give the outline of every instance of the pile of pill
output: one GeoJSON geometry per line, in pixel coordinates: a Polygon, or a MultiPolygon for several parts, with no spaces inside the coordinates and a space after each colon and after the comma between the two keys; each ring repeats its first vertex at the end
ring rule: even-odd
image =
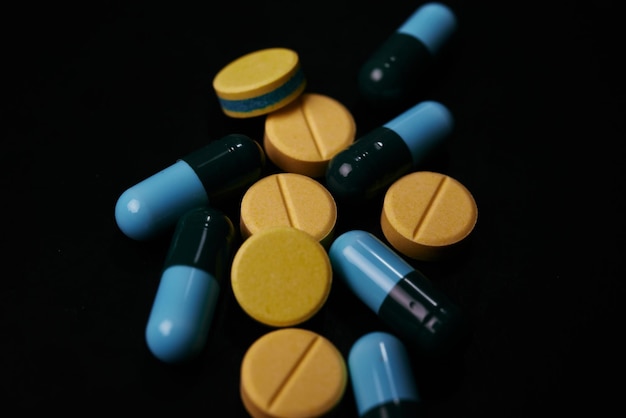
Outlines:
{"type": "MultiPolygon", "coordinates": [[[[229,280],[237,303],[249,317],[273,329],[250,345],[241,363],[240,394],[244,407],[252,417],[322,417],[337,407],[350,381],[360,417],[416,417],[420,402],[406,347],[428,356],[447,352],[467,333],[467,321],[460,309],[402,257],[434,262],[454,256],[477,223],[477,206],[468,188],[445,174],[419,170],[420,163],[451,134],[455,120],[446,106],[436,101],[421,101],[360,138],[355,138],[356,123],[350,111],[334,98],[307,91],[305,72],[295,51],[285,48],[270,48],[252,52],[233,61],[216,74],[212,84],[223,113],[232,118],[265,117],[265,132],[261,142],[240,134],[231,134],[212,142],[124,191],[115,205],[117,227],[131,240],[145,241],[174,230],[145,332],[147,347],[162,362],[175,364],[193,361],[205,346],[219,294],[229,280]],[[366,333],[354,343],[346,360],[329,338],[298,326],[313,317],[325,304],[335,279],[342,280],[358,299],[379,316],[392,331],[366,333]],[[335,236],[338,204],[355,199],[366,200],[384,195],[380,223],[384,238],[356,228],[335,236]],[[240,219],[235,223],[211,202],[227,194],[240,197],[240,219]],[[262,176],[267,159],[282,171],[262,176]]],[[[427,3],[418,8],[364,65],[357,77],[362,97],[384,107],[413,94],[418,74],[455,30],[456,18],[449,8],[439,3],[427,3]]]]}

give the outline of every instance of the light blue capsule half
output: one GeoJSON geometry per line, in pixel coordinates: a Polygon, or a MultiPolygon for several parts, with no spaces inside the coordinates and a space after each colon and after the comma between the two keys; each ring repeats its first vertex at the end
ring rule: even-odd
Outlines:
{"type": "Polygon", "coordinates": [[[147,178],[126,190],[119,198],[115,207],[115,218],[118,226],[123,233],[132,239],[143,241],[154,237],[176,223],[181,216],[192,207],[208,205],[208,196],[200,180],[192,168],[182,159],[172,165],[147,178]]]}
{"type": "Polygon", "coordinates": [[[357,409],[360,417],[371,409],[388,403],[419,402],[420,398],[412,371],[410,360],[404,344],[393,335],[383,332],[372,332],[361,337],[353,345],[348,356],[348,367],[357,409]]]}
{"type": "Polygon", "coordinates": [[[181,363],[192,359],[202,350],[206,343],[220,290],[219,282],[212,276],[203,270],[193,267],[180,265],[176,265],[168,268],[164,271],[154,300],[145,332],[146,341],[149,349],[160,360],[167,363],[181,363]]]}
{"type": "Polygon", "coordinates": [[[412,107],[388,122],[384,126],[392,130],[402,138],[410,150],[414,166],[418,164],[423,158],[423,156],[439,143],[440,143],[452,132],[454,125],[454,119],[447,107],[440,103],[435,101],[423,101],[412,107]]]}
{"type": "Polygon", "coordinates": [[[371,309],[377,313],[387,295],[395,285],[409,273],[415,271],[413,267],[392,251],[381,241],[369,232],[358,230],[353,230],[344,233],[335,239],[329,249],[329,257],[335,274],[342,279],[353,292],[371,309]]]}
{"type": "Polygon", "coordinates": [[[455,15],[449,7],[437,2],[431,2],[419,7],[398,29],[397,32],[407,34],[416,38],[421,41],[428,50],[434,55],[438,53],[441,48],[449,39],[456,29],[457,25],[457,20],[455,15]]]}

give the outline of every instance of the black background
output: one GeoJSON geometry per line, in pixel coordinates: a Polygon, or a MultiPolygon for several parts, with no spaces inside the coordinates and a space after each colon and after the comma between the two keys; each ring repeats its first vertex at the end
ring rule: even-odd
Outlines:
{"type": "MultiPolygon", "coordinates": [[[[170,237],[146,243],[132,242],[117,229],[112,212],[117,199],[125,189],[212,140],[234,132],[262,140],[264,118],[232,119],[222,114],[211,85],[214,75],[231,60],[257,49],[280,46],[297,50],[308,82],[307,91],[330,95],[350,109],[357,123],[357,137],[390,120],[399,109],[374,110],[363,103],[355,82],[360,65],[423,1],[348,2],[318,0],[312,3],[289,1],[249,2],[106,2],[23,4],[3,11],[4,116],[2,145],[3,281],[0,290],[0,395],[4,406],[70,413],[74,411],[196,412],[206,416],[245,417],[238,391],[240,362],[249,344],[269,330],[245,317],[226,282],[206,349],[197,361],[186,367],[167,366],[152,358],[144,342],[144,331],[170,237]]],[[[455,260],[438,263],[410,262],[466,311],[474,329],[464,350],[438,366],[414,357],[414,371],[427,417],[523,417],[552,412],[603,415],[621,399],[625,240],[623,26],[615,2],[553,2],[445,1],[458,16],[459,28],[426,75],[414,103],[428,98],[446,104],[457,124],[441,155],[422,166],[456,177],[475,195],[480,216],[466,252],[455,260]]],[[[346,355],[359,335],[385,326],[337,281],[329,299],[317,316],[303,326],[325,335],[346,355]]],[[[380,202],[375,200],[358,211],[339,206],[337,233],[357,227],[379,235],[380,202]]],[[[357,416],[350,386],[337,412],[341,418],[357,416]]],[[[221,207],[238,224],[237,201],[221,207]]]]}

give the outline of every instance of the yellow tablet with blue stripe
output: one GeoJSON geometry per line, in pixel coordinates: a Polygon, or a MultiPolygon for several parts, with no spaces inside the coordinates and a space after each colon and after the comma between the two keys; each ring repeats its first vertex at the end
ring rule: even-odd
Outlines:
{"type": "Polygon", "coordinates": [[[226,115],[235,118],[247,118],[267,114],[284,106],[296,99],[304,90],[306,86],[306,79],[302,70],[298,54],[293,50],[286,48],[268,48],[249,53],[234,60],[221,69],[213,79],[213,87],[218,97],[221,108],[226,115]]]}

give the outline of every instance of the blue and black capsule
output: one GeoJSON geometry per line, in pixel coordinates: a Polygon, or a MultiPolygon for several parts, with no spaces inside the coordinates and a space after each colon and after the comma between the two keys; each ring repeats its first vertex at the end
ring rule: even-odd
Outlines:
{"type": "Polygon", "coordinates": [[[245,188],[260,178],[265,162],[264,151],[259,143],[244,135],[238,134],[231,134],[216,140],[178,160],[172,165],[147,178],[126,190],[118,199],[115,208],[115,216],[118,227],[127,236],[140,242],[153,238],[174,227],[180,216],[192,208],[209,205],[211,199],[223,198],[245,188]]]}
{"type": "Polygon", "coordinates": [[[410,357],[404,343],[398,338],[390,333],[375,331],[361,336],[352,346],[348,355],[348,367],[359,418],[415,418],[421,415],[421,399],[414,376],[410,357]]]}
{"type": "Polygon", "coordinates": [[[464,314],[446,295],[434,287],[431,281],[405,261],[402,257],[371,233],[359,230],[351,230],[340,235],[330,246],[329,255],[334,273],[374,312],[395,332],[423,353],[435,357],[447,354],[453,350],[465,335],[468,329],[464,314]]]}
{"type": "Polygon", "coordinates": [[[435,57],[456,31],[457,23],[456,16],[450,8],[438,2],[431,2],[421,6],[371,55],[361,68],[358,75],[358,83],[361,94],[369,102],[374,105],[393,106],[413,96],[421,85],[425,85],[425,79],[421,77],[430,66],[435,57]]]}
{"type": "Polygon", "coordinates": [[[445,105],[435,101],[424,101],[415,105],[382,126],[359,138],[348,147],[335,155],[330,161],[326,173],[326,186],[337,200],[360,199],[368,199],[380,194],[403,175],[415,169],[453,131],[454,121],[451,113],[445,105]]]}
{"type": "Polygon", "coordinates": [[[186,212],[178,221],[166,258],[158,288],[153,303],[145,331],[145,337],[149,349],[154,356],[165,363],[179,364],[191,361],[201,352],[206,343],[220,293],[230,270],[230,262],[234,251],[235,229],[231,220],[221,212],[212,208],[200,207],[186,212]]]}

